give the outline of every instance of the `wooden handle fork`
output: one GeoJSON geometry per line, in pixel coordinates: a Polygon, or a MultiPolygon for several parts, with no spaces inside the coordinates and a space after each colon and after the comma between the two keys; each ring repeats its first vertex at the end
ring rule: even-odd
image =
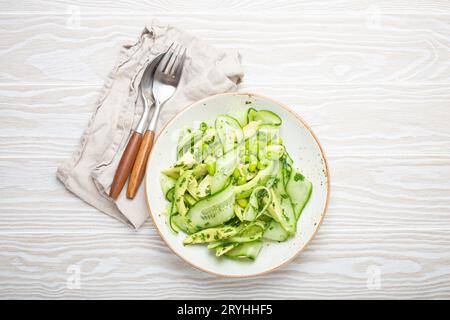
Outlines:
{"type": "Polygon", "coordinates": [[[127,198],[132,199],[134,198],[137,192],[142,181],[144,176],[149,155],[152,148],[154,139],[155,133],[154,131],[147,130],[144,135],[135,161],[128,184],[127,192],[126,194],[127,198]]]}
{"type": "Polygon", "coordinates": [[[134,131],[133,132],[123,153],[121,159],[117,168],[115,174],[111,187],[109,196],[114,199],[117,199],[123,188],[129,176],[131,171],[141,144],[142,138],[142,134],[134,131]]]}

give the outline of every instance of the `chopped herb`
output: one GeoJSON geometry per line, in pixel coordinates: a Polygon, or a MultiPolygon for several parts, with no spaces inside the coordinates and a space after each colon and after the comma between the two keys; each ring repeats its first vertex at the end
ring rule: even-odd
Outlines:
{"type": "Polygon", "coordinates": [[[200,124],[200,128],[199,128],[203,133],[208,129],[208,125],[204,122],[203,122],[200,124]]]}

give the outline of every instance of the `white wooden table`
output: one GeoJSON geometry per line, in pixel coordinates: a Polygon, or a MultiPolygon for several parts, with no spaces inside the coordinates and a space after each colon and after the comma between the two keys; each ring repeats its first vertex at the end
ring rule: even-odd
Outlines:
{"type": "Polygon", "coordinates": [[[330,1],[203,0],[194,5],[184,1],[96,1],[5,0],[0,6],[0,298],[363,298],[450,298],[450,1],[390,0],[369,1],[349,0],[330,1]],[[151,221],[136,232],[92,208],[65,190],[55,177],[56,168],[74,149],[87,122],[104,77],[113,65],[121,44],[135,40],[143,25],[154,17],[173,23],[219,47],[239,48],[247,74],[240,90],[260,93],[289,104],[310,124],[322,142],[329,161],[331,177],[331,199],[329,211],[317,236],[308,249],[291,264],[269,275],[251,279],[223,279],[192,269],[171,252],[157,235],[151,221]]]}

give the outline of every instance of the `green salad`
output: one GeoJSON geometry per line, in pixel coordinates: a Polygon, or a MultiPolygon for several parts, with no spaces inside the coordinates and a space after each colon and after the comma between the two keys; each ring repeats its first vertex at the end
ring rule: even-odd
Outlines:
{"type": "Polygon", "coordinates": [[[244,258],[254,260],[261,250],[263,241],[285,241],[296,234],[297,223],[302,211],[311,196],[312,184],[301,173],[293,167],[293,161],[284,146],[280,136],[281,118],[269,110],[243,109],[230,115],[220,115],[211,123],[202,122],[198,128],[182,128],[176,149],[177,160],[174,165],[162,171],[160,182],[164,194],[169,203],[166,210],[168,224],[175,233],[182,231],[186,234],[183,245],[206,244],[208,249],[214,250],[216,256],[224,256],[232,258],[244,258]]]}

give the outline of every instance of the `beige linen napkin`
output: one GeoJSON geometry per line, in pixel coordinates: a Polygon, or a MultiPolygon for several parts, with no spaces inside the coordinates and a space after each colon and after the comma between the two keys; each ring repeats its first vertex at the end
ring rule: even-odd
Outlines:
{"type": "Polygon", "coordinates": [[[183,45],[187,48],[188,57],[186,61],[180,85],[175,94],[164,106],[158,125],[159,129],[178,111],[192,102],[213,94],[236,90],[243,73],[239,53],[219,50],[184,32],[170,25],[161,25],[157,21],[146,26],[135,44],[123,46],[117,63],[107,78],[88,126],[81,139],[79,147],[69,159],[57,169],[57,176],[70,191],[91,205],[111,216],[136,228],[140,227],[149,216],[142,184],[134,200],[128,200],[125,195],[126,185],[116,202],[112,201],[108,195],[115,171],[128,140],[131,129],[135,127],[143,110],[143,104],[140,98],[138,88],[144,69],[154,57],[163,52],[173,42],[183,45]]]}

